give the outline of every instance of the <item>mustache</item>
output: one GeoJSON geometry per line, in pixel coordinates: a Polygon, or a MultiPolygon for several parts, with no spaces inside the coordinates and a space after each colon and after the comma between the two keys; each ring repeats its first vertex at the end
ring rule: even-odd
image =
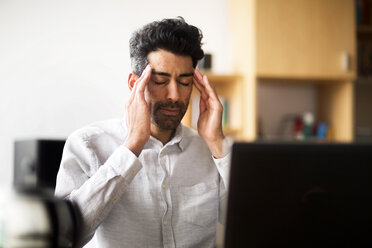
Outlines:
{"type": "Polygon", "coordinates": [[[185,109],[185,104],[184,104],[180,102],[176,102],[169,101],[165,102],[157,102],[154,107],[155,107],[156,111],[157,110],[161,108],[177,108],[182,110],[185,109]]]}

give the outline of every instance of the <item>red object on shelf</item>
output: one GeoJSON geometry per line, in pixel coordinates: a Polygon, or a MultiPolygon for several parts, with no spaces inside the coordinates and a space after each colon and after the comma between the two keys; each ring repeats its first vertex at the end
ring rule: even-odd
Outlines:
{"type": "Polygon", "coordinates": [[[302,138],[303,136],[303,125],[304,127],[303,118],[301,117],[297,117],[299,118],[296,118],[294,125],[294,137],[298,138],[302,138]]]}

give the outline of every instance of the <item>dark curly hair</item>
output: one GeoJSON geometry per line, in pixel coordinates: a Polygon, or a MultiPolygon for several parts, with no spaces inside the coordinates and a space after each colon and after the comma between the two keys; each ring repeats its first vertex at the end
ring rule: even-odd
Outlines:
{"type": "Polygon", "coordinates": [[[198,61],[204,57],[204,53],[201,47],[201,41],[203,37],[201,30],[194,26],[187,24],[182,17],[179,17],[174,19],[166,19],[149,23],[133,33],[129,43],[130,47],[130,55],[132,70],[139,76],[140,76],[148,63],[147,58],[148,54],[159,49],[163,49],[178,55],[184,55],[191,56],[194,69],[196,66],[198,61]]]}

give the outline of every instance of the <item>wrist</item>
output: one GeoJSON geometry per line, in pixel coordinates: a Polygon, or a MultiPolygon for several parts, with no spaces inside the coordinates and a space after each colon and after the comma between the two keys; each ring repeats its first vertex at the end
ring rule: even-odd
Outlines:
{"type": "Polygon", "coordinates": [[[222,158],[224,155],[224,136],[222,136],[218,138],[213,140],[206,141],[207,144],[213,156],[218,159],[218,158],[222,158]]]}
{"type": "Polygon", "coordinates": [[[144,146],[147,141],[147,140],[132,139],[129,137],[127,137],[123,145],[129,149],[131,151],[138,157],[142,151],[144,146]]]}

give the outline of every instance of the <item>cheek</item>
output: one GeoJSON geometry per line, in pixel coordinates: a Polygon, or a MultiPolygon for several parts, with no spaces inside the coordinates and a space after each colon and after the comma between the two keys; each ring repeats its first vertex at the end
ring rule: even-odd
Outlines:
{"type": "Polygon", "coordinates": [[[149,99],[155,100],[160,98],[161,97],[160,93],[161,95],[161,90],[157,89],[157,87],[153,87],[153,86],[149,84],[145,91],[145,97],[147,97],[149,99]]]}

